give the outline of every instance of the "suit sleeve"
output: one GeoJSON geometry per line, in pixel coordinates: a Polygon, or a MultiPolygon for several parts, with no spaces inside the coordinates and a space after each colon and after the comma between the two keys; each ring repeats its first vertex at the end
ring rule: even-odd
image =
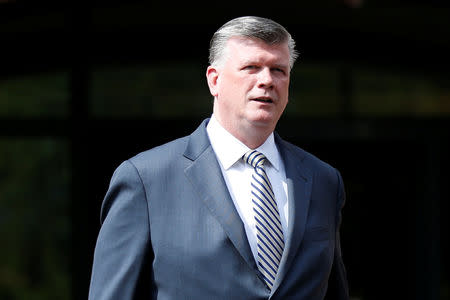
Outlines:
{"type": "Polygon", "coordinates": [[[107,193],[102,204],[101,217],[101,226],[95,249],[89,294],[89,300],[127,300],[136,299],[139,293],[138,288],[142,272],[151,272],[144,269],[149,254],[150,236],[148,210],[144,186],[137,170],[131,162],[126,161],[118,167],[113,176],[107,193]]]}
{"type": "Polygon", "coordinates": [[[336,222],[335,226],[336,230],[335,235],[335,244],[333,265],[330,276],[329,281],[328,292],[327,290],[326,300],[349,300],[349,292],[346,272],[342,256],[340,238],[340,227],[342,220],[342,210],[345,203],[345,191],[343,181],[340,173],[336,170],[338,181],[337,203],[336,212],[336,222]]]}

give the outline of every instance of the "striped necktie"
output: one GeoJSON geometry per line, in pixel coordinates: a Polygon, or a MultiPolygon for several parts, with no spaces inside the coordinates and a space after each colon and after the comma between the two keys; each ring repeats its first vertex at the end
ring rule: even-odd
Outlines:
{"type": "Polygon", "coordinates": [[[267,285],[271,290],[275,279],[281,259],[284,247],[284,240],[280,218],[272,187],[264,168],[266,157],[261,153],[255,150],[251,150],[243,156],[244,161],[249,164],[254,168],[254,173],[252,174],[251,189],[253,208],[256,223],[257,241],[258,268],[263,275],[267,285]]]}

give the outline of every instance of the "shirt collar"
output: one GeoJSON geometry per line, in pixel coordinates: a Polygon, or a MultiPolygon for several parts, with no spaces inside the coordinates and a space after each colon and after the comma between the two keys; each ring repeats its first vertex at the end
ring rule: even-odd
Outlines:
{"type": "MultiPolygon", "coordinates": [[[[249,148],[236,138],[224,128],[219,123],[213,114],[207,126],[207,131],[210,141],[215,153],[225,170],[227,170],[234,164],[241,159],[246,152],[250,150],[249,148]]],[[[256,150],[264,154],[272,166],[278,171],[280,167],[280,156],[274,140],[274,136],[272,132],[264,143],[259,147],[256,150]]]]}

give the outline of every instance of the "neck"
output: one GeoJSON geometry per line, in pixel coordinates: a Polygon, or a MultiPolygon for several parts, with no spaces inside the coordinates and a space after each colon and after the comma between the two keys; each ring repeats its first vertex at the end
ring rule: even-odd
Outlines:
{"type": "Polygon", "coordinates": [[[262,145],[267,139],[271,132],[262,134],[263,133],[259,134],[255,132],[251,132],[256,134],[238,135],[232,134],[244,144],[251,149],[255,149],[262,145]]]}
{"type": "Polygon", "coordinates": [[[227,122],[223,120],[215,113],[214,116],[220,125],[226,130],[250,149],[255,149],[262,145],[267,139],[273,130],[268,130],[267,128],[248,125],[247,127],[243,126],[239,127],[231,122],[227,122]]]}

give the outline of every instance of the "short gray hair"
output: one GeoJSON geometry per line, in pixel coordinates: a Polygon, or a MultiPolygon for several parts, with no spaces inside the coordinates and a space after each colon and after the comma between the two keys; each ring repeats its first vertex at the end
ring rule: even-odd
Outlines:
{"type": "Polygon", "coordinates": [[[223,58],[227,43],[230,38],[239,36],[243,37],[259,39],[270,45],[280,44],[287,41],[290,55],[289,64],[291,70],[298,55],[295,49],[295,42],[288,31],[283,26],[272,20],[265,18],[253,16],[245,16],[230,20],[218,29],[214,34],[210,41],[209,58],[210,65],[216,65],[223,58]]]}

